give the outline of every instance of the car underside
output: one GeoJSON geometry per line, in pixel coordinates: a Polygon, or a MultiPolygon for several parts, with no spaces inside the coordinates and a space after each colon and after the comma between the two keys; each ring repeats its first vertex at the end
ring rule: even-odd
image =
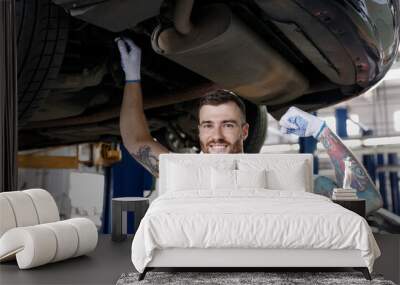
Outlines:
{"type": "Polygon", "coordinates": [[[197,120],[197,100],[208,92],[221,88],[233,90],[245,100],[250,131],[245,147],[245,152],[259,152],[266,135],[267,112],[277,119],[292,105],[307,111],[313,111],[350,99],[367,91],[381,80],[395,60],[399,49],[399,4],[396,0],[376,1],[313,1],[309,0],[225,1],[157,0],[153,1],[83,0],[18,0],[16,4],[17,13],[18,57],[19,146],[20,150],[52,146],[119,139],[119,112],[123,94],[124,78],[114,38],[118,36],[131,37],[142,50],[142,64],[141,71],[144,109],[153,136],[173,151],[198,147],[197,120]]]}

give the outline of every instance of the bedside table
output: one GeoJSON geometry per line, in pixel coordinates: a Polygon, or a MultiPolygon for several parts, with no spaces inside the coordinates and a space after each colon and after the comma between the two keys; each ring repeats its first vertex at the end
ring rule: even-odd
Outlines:
{"type": "Polygon", "coordinates": [[[340,205],[345,208],[350,210],[358,214],[364,218],[366,217],[366,202],[364,199],[352,200],[336,200],[332,199],[333,202],[340,205]]]}
{"type": "Polygon", "coordinates": [[[135,233],[137,229],[149,206],[149,199],[142,197],[120,197],[118,198],[112,198],[112,241],[123,241],[127,238],[127,234],[123,232],[123,228],[126,228],[126,219],[123,218],[124,212],[134,212],[135,233]]]}

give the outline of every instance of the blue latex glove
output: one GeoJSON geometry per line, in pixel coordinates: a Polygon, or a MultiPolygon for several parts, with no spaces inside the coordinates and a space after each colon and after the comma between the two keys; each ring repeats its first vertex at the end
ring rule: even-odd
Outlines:
{"type": "Polygon", "coordinates": [[[324,121],[315,116],[303,111],[296,107],[290,107],[288,111],[282,116],[279,122],[281,126],[280,131],[285,134],[295,134],[301,137],[305,137],[312,136],[318,140],[323,129],[326,125],[324,121]]]}
{"type": "Polygon", "coordinates": [[[114,39],[117,44],[121,57],[121,64],[124,71],[125,75],[126,82],[136,82],[140,81],[140,76],[141,54],[141,49],[134,44],[133,41],[127,38],[119,38],[114,39]]]}

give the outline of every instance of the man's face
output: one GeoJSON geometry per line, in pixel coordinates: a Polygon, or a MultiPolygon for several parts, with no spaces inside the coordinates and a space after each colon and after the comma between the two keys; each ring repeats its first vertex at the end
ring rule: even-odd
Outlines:
{"type": "Polygon", "coordinates": [[[199,111],[199,137],[201,149],[204,153],[243,153],[243,141],[247,138],[248,134],[249,124],[242,122],[240,108],[233,102],[228,102],[216,106],[210,105],[203,105],[199,111]]]}

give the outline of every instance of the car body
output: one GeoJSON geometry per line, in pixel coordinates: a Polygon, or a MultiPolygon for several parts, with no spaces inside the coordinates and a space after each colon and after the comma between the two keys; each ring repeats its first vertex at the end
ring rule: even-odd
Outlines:
{"type": "Polygon", "coordinates": [[[307,111],[313,111],[359,96],[380,82],[398,56],[400,32],[400,9],[398,0],[347,0],[343,1],[281,0],[215,1],[163,0],[145,1],[54,0],[52,4],[48,0],[22,1],[17,2],[18,29],[20,149],[24,149],[107,140],[119,140],[119,110],[122,98],[124,79],[114,38],[121,35],[132,38],[142,49],[142,83],[145,113],[153,136],[173,151],[198,147],[197,128],[197,99],[210,91],[222,88],[233,90],[245,100],[250,131],[245,147],[245,152],[258,152],[265,140],[267,111],[278,120],[291,105],[307,111]]]}

